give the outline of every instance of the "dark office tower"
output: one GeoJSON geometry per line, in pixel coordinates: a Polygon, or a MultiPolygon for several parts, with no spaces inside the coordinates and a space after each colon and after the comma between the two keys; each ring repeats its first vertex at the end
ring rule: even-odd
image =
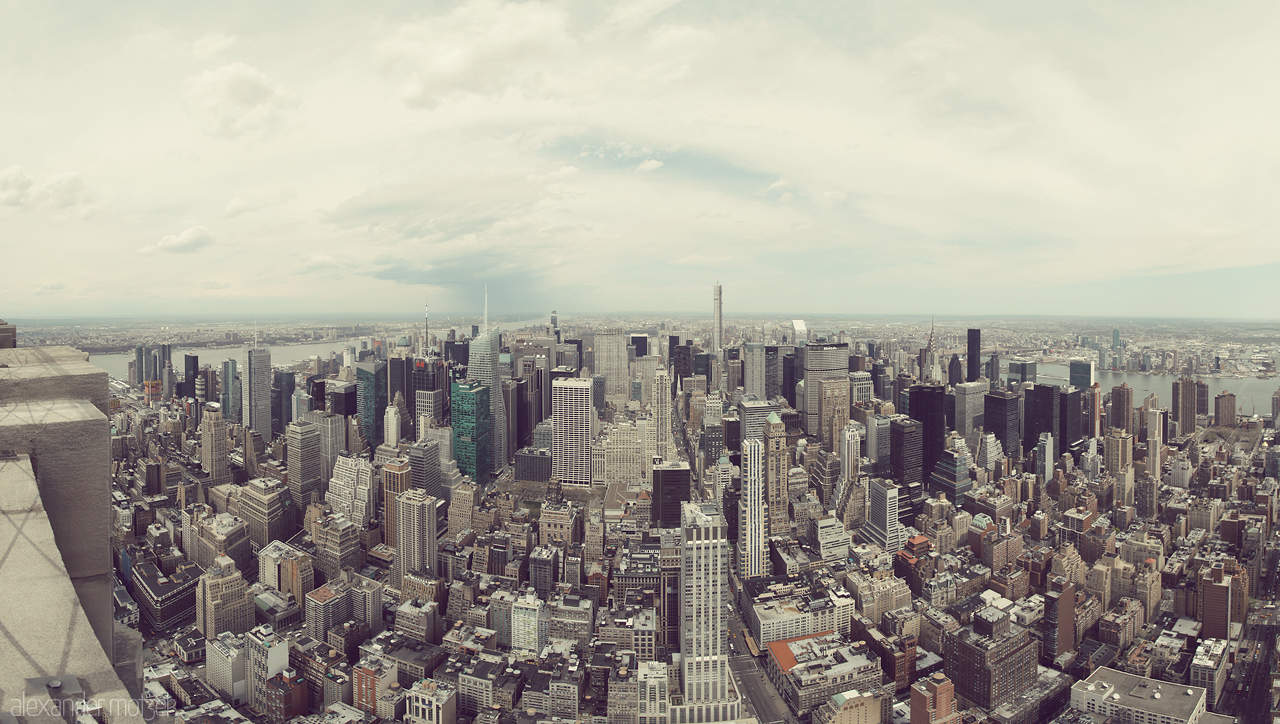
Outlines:
{"type": "Polygon", "coordinates": [[[195,398],[195,380],[199,370],[198,356],[193,354],[186,354],[184,357],[184,375],[182,389],[182,397],[195,398]]]}
{"type": "Polygon", "coordinates": [[[678,345],[670,348],[669,354],[671,362],[673,385],[677,381],[692,376],[694,363],[692,347],[687,345],[678,345]]]}
{"type": "Polygon", "coordinates": [[[953,385],[959,384],[965,381],[964,376],[964,371],[958,355],[954,352],[948,364],[948,384],[953,385]]]}
{"type": "Polygon", "coordinates": [[[725,448],[732,454],[739,452],[742,440],[742,431],[740,418],[736,417],[724,416],[721,423],[724,433],[724,440],[725,448]]]}
{"type": "Polygon", "coordinates": [[[973,461],[970,453],[944,449],[942,456],[929,479],[928,488],[929,492],[934,494],[941,493],[958,508],[962,507],[973,484],[969,476],[969,468],[973,461]]]}
{"type": "Polygon", "coordinates": [[[444,347],[444,353],[446,361],[459,365],[466,366],[469,361],[469,343],[460,341],[446,341],[444,347]]]}
{"type": "Polygon", "coordinates": [[[1120,349],[1120,331],[1118,328],[1114,328],[1112,334],[1112,349],[1120,349]]]}
{"type": "Polygon", "coordinates": [[[913,525],[917,514],[922,506],[923,500],[923,425],[917,420],[899,416],[890,421],[890,466],[892,479],[903,488],[899,500],[899,520],[905,525],[913,525]]]}
{"type": "Polygon", "coordinates": [[[879,399],[886,399],[885,382],[888,378],[888,367],[885,363],[877,362],[873,362],[871,368],[873,391],[873,395],[879,399]]]}
{"type": "Polygon", "coordinates": [[[781,390],[781,394],[788,402],[793,409],[796,403],[797,366],[798,355],[794,353],[783,355],[782,367],[781,390]]]}
{"type": "Polygon", "coordinates": [[[1209,389],[1207,383],[1201,380],[1195,380],[1196,415],[1209,415],[1209,389]]]}
{"type": "Polygon", "coordinates": [[[279,429],[273,431],[278,435],[283,435],[288,424],[293,421],[291,417],[292,409],[292,398],[296,388],[296,378],[294,372],[287,370],[273,370],[272,402],[273,408],[273,423],[279,419],[279,429]]]}
{"type": "Polygon", "coordinates": [[[993,433],[1002,445],[1004,454],[1011,459],[1020,459],[1021,440],[1020,435],[1019,404],[1019,393],[1001,390],[988,393],[984,399],[984,422],[987,431],[993,433]]]}
{"type": "Polygon", "coordinates": [[[634,334],[630,336],[629,344],[635,348],[635,354],[638,356],[646,356],[648,353],[648,335],[634,334]]]}
{"type": "Polygon", "coordinates": [[[713,355],[709,353],[700,353],[693,356],[693,371],[694,375],[704,375],[710,382],[711,376],[711,360],[713,355]]]}
{"type": "Polygon", "coordinates": [[[1196,427],[1197,403],[1197,393],[1196,382],[1189,377],[1185,376],[1173,382],[1172,407],[1172,415],[1179,425],[1179,435],[1185,435],[1195,431],[1196,427]]]}
{"type": "Polygon", "coordinates": [[[966,359],[967,367],[967,376],[966,381],[970,382],[977,381],[980,376],[981,348],[981,333],[980,329],[971,329],[967,329],[967,355],[966,359]]]}
{"type": "Polygon", "coordinates": [[[778,347],[773,345],[765,345],[765,400],[775,399],[781,394],[782,376],[782,359],[778,347]]]}
{"type": "Polygon", "coordinates": [[[597,416],[603,416],[606,408],[606,384],[607,380],[604,374],[596,374],[591,376],[592,405],[596,410],[597,416]]]}
{"type": "Polygon", "coordinates": [[[1111,416],[1108,421],[1109,427],[1122,429],[1131,434],[1135,432],[1132,425],[1133,407],[1133,390],[1125,382],[1119,386],[1113,387],[1111,399],[1111,416]]]}
{"type": "Polygon", "coordinates": [[[356,364],[356,409],[362,433],[370,447],[376,447],[383,442],[384,433],[383,429],[384,417],[388,402],[387,396],[387,366],[385,362],[362,362],[356,364]]]}
{"type": "Polygon", "coordinates": [[[1094,383],[1094,362],[1091,360],[1072,360],[1069,364],[1069,384],[1081,390],[1089,389],[1094,383]]]}
{"type": "Polygon", "coordinates": [[[1037,365],[1036,361],[1012,360],[1008,364],[1010,382],[1036,382],[1037,378],[1037,365]]]}
{"type": "Polygon", "coordinates": [[[897,413],[910,414],[909,405],[909,395],[903,395],[908,389],[916,383],[916,379],[908,373],[902,372],[894,380],[892,387],[892,396],[890,400],[895,406],[897,413]]]}
{"type": "Polygon", "coordinates": [[[1053,385],[1036,384],[1023,386],[1024,407],[1023,444],[1024,451],[1029,451],[1037,447],[1041,433],[1051,433],[1056,444],[1059,439],[1059,410],[1058,387],[1053,385]]]}
{"type": "Polygon", "coordinates": [[[1059,453],[1071,451],[1083,439],[1082,430],[1083,415],[1082,400],[1082,390],[1071,386],[1058,389],[1058,411],[1059,419],[1055,439],[1059,453]]]}
{"type": "Polygon", "coordinates": [[[472,324],[471,327],[470,339],[474,339],[479,336],[480,329],[479,325],[472,324]]]}
{"type": "Polygon", "coordinates": [[[576,354],[576,362],[570,366],[576,368],[581,368],[584,364],[584,347],[582,339],[564,339],[564,345],[570,346],[574,347],[576,354]]]}
{"type": "Polygon", "coordinates": [[[146,354],[144,346],[139,346],[134,349],[135,357],[135,383],[141,385],[145,380],[145,358],[146,354]]]}
{"type": "Polygon", "coordinates": [[[172,353],[170,344],[161,344],[159,350],[159,359],[158,370],[162,370],[167,366],[171,365],[171,355],[172,353]]]}
{"type": "Polygon", "coordinates": [[[988,359],[985,366],[986,370],[986,375],[993,386],[997,384],[1000,378],[1000,360],[998,351],[994,351],[988,359]]]}
{"type": "Polygon", "coordinates": [[[388,387],[387,394],[388,400],[394,400],[396,393],[400,393],[405,401],[405,405],[411,420],[414,419],[415,402],[413,398],[411,377],[413,365],[412,359],[397,357],[390,357],[387,361],[387,379],[388,387]]]}
{"type": "Polygon", "coordinates": [[[656,465],[653,469],[653,498],[651,508],[651,527],[662,528],[680,528],[682,503],[690,501],[691,468],[687,462],[672,462],[656,465]]]}
{"type": "Polygon", "coordinates": [[[943,451],[946,432],[945,416],[946,408],[946,400],[945,387],[941,385],[915,385],[909,389],[911,417],[921,423],[922,466],[921,475],[923,480],[929,479],[943,451]]]}

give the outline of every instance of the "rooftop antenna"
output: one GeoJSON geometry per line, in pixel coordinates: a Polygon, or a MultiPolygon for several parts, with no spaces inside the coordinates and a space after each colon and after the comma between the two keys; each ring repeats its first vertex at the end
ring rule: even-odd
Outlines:
{"type": "Polygon", "coordinates": [[[258,321],[255,317],[255,326],[254,347],[256,351],[258,344],[258,321]]]}
{"type": "Polygon", "coordinates": [[[488,314],[487,282],[484,286],[484,305],[483,328],[483,332],[487,333],[489,329],[488,314]]]}
{"type": "Polygon", "coordinates": [[[425,292],[424,293],[424,335],[422,348],[424,357],[429,356],[430,349],[429,332],[429,301],[425,292]]]}

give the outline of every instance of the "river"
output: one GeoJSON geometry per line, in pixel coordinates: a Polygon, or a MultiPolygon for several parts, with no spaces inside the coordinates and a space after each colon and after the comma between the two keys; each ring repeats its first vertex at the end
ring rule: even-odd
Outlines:
{"type": "MultiPolygon", "coordinates": [[[[1210,415],[1213,409],[1213,398],[1226,390],[1236,394],[1236,409],[1238,414],[1245,415],[1258,414],[1266,416],[1271,414],[1271,396],[1280,386],[1280,378],[1268,379],[1223,377],[1211,376],[1196,376],[1208,385],[1210,415]]],[[[1095,381],[1099,383],[1104,393],[1108,393],[1114,387],[1126,382],[1134,390],[1133,399],[1136,408],[1150,393],[1157,393],[1161,407],[1170,408],[1172,403],[1172,384],[1180,376],[1133,373],[1100,370],[1095,372],[1095,381]]],[[[1038,381],[1048,384],[1066,384],[1069,373],[1068,366],[1039,363],[1037,367],[1038,381]]]]}
{"type": "MultiPolygon", "coordinates": [[[[261,345],[270,351],[273,365],[284,366],[319,356],[327,360],[332,353],[339,357],[347,346],[358,346],[362,336],[320,342],[291,345],[261,345]]],[[[229,347],[216,349],[173,346],[171,353],[172,363],[178,375],[182,375],[183,355],[190,351],[198,355],[201,366],[208,364],[217,368],[224,359],[236,359],[238,364],[243,364],[245,347],[229,347]]],[[[113,379],[126,380],[129,362],[135,358],[133,353],[90,355],[89,361],[107,372],[113,379]]],[[[518,329],[537,324],[549,324],[550,316],[534,319],[503,322],[494,326],[518,329]]]]}

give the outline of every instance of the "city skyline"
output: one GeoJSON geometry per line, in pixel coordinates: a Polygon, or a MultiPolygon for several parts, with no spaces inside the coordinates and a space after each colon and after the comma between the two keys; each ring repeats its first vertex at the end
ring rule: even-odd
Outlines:
{"type": "Polygon", "coordinates": [[[21,7],[0,35],[6,60],[0,78],[15,110],[0,120],[5,135],[23,139],[0,164],[0,227],[12,283],[0,290],[5,316],[178,313],[270,314],[363,313],[420,308],[424,288],[437,310],[479,309],[482,283],[490,282],[493,307],[672,313],[707,309],[706,286],[723,283],[725,317],[760,309],[747,302],[764,279],[798,309],[921,313],[958,306],[966,311],[1231,318],[1268,317],[1268,283],[1280,264],[1266,202],[1275,185],[1258,172],[1273,152],[1265,140],[1275,112],[1259,79],[1236,70],[1266,65],[1277,14],[1258,8],[1024,8],[1005,2],[977,8],[666,3],[618,4],[464,2],[444,7],[384,6],[377,15],[341,8],[101,8],[90,25],[74,9],[21,7]],[[840,284],[813,284],[817,269],[836,271],[840,284]],[[1182,289],[1224,289],[1233,295],[1183,294],[1182,289]]]}

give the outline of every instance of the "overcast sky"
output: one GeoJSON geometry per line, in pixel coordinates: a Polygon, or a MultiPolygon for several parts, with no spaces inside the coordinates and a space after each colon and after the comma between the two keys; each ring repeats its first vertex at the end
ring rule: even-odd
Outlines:
{"type": "Polygon", "coordinates": [[[6,3],[0,42],[0,317],[166,314],[412,313],[428,294],[440,313],[478,312],[485,281],[494,312],[710,311],[712,283],[723,282],[726,312],[885,313],[1034,313],[1276,317],[1280,193],[1280,9],[1270,3],[1080,2],[853,3],[591,2],[336,3],[6,3]]]}

